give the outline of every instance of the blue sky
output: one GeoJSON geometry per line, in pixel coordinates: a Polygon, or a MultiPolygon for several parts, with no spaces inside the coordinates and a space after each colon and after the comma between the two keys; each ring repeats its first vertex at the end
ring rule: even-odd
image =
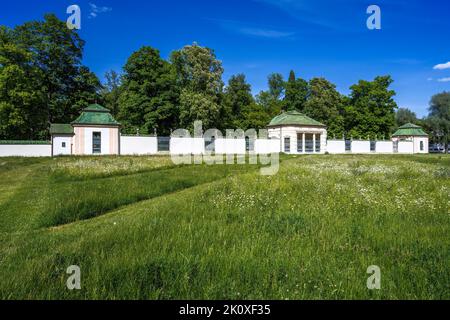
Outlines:
{"type": "Polygon", "coordinates": [[[420,116],[426,115],[429,100],[432,95],[445,90],[450,91],[450,62],[447,68],[444,64],[450,61],[450,1],[388,0],[222,0],[193,0],[189,1],[167,0],[93,0],[85,1],[47,0],[33,1],[16,0],[2,3],[0,14],[0,24],[13,27],[26,21],[41,19],[44,13],[52,12],[62,19],[67,20],[66,8],[72,4],[79,4],[82,12],[81,36],[86,42],[84,61],[101,79],[107,70],[113,69],[120,71],[130,54],[145,44],[159,49],[163,58],[169,58],[170,52],[195,41],[201,45],[213,48],[225,67],[224,78],[225,82],[232,74],[245,73],[254,93],[267,88],[267,74],[274,72],[280,72],[286,77],[291,69],[306,80],[321,75],[336,84],[339,91],[345,94],[349,93],[349,87],[360,79],[372,80],[376,75],[391,74],[395,81],[393,87],[397,92],[396,100],[400,107],[409,107],[420,116]],[[380,6],[382,15],[382,29],[370,31],[366,26],[367,15],[366,10],[371,3],[380,6]]]}

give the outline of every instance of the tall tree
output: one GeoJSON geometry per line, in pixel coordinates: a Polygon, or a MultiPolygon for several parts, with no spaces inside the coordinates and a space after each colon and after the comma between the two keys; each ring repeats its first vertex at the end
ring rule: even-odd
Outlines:
{"type": "Polygon", "coordinates": [[[272,118],[276,116],[282,112],[283,108],[282,101],[280,100],[275,99],[272,94],[271,95],[269,91],[261,91],[256,97],[256,103],[268,114],[270,118],[272,118]]]}
{"type": "Polygon", "coordinates": [[[409,109],[407,108],[399,108],[396,113],[396,125],[399,127],[405,124],[410,123],[416,123],[418,120],[416,114],[409,109]]]}
{"type": "Polygon", "coordinates": [[[304,106],[303,112],[310,117],[327,125],[328,129],[328,136],[342,136],[344,133],[344,122],[342,98],[340,94],[336,89],[336,86],[324,78],[312,78],[309,83],[309,96],[304,106]]]}
{"type": "Polygon", "coordinates": [[[75,116],[83,109],[87,107],[90,104],[97,101],[99,98],[99,93],[101,86],[101,84],[97,76],[86,67],[82,66],[78,68],[78,73],[74,79],[73,91],[71,92],[72,98],[71,97],[70,113],[75,116]]]}
{"type": "MultiPolygon", "coordinates": [[[[32,65],[32,54],[15,42],[13,31],[4,27],[0,27],[0,139],[24,139],[45,138],[46,134],[46,112],[41,108],[44,102],[45,94],[39,85],[36,86],[36,80],[43,77],[41,70],[32,65]]],[[[42,81],[37,81],[38,84],[42,81]]]]}
{"type": "Polygon", "coordinates": [[[222,103],[223,107],[222,110],[223,115],[221,117],[225,124],[227,128],[234,128],[239,127],[241,122],[244,110],[255,102],[251,92],[251,86],[246,82],[245,75],[241,74],[237,75],[233,75],[229,80],[228,85],[225,89],[223,96],[222,103]]]}
{"type": "Polygon", "coordinates": [[[125,132],[134,133],[138,130],[145,134],[152,133],[156,128],[159,134],[168,135],[170,130],[175,128],[178,115],[177,105],[179,96],[179,91],[176,85],[176,76],[175,71],[171,64],[161,58],[158,50],[146,46],[133,53],[129,58],[124,66],[123,85],[120,96],[119,101],[120,110],[118,114],[118,119],[123,124],[125,132]]]}
{"type": "Polygon", "coordinates": [[[308,82],[300,78],[296,78],[295,74],[292,69],[290,72],[289,78],[285,86],[284,108],[287,110],[296,110],[302,112],[304,108],[307,99],[308,93],[308,82]]]}
{"type": "Polygon", "coordinates": [[[252,103],[249,105],[244,107],[242,111],[242,115],[240,123],[237,127],[243,130],[252,129],[262,129],[266,128],[272,117],[264,108],[263,106],[257,103],[252,103]]]}
{"type": "Polygon", "coordinates": [[[121,83],[122,85],[121,77],[116,71],[112,70],[105,73],[105,82],[101,91],[101,94],[104,105],[109,109],[114,116],[118,115],[119,111],[119,100],[121,92],[121,83]]]}
{"type": "Polygon", "coordinates": [[[41,84],[44,88],[46,94],[45,105],[44,107],[47,112],[47,119],[48,123],[61,122],[66,122],[70,121],[78,114],[79,110],[75,110],[71,107],[78,102],[78,96],[76,91],[77,85],[77,78],[87,76],[88,72],[85,66],[82,70],[81,62],[83,50],[85,42],[79,36],[76,30],[71,30],[67,28],[66,23],[60,20],[53,14],[44,15],[44,21],[32,21],[16,27],[15,32],[18,42],[33,54],[32,60],[32,64],[42,70],[43,74],[43,81],[41,84]]]}
{"type": "Polygon", "coordinates": [[[223,69],[221,61],[217,59],[213,50],[209,48],[200,46],[194,43],[172,53],[171,58],[172,63],[175,68],[177,76],[177,82],[182,91],[180,97],[180,122],[184,128],[191,128],[195,120],[202,120],[205,128],[214,126],[219,127],[221,111],[220,99],[223,89],[223,83],[222,79],[223,69]]]}
{"type": "Polygon", "coordinates": [[[256,97],[256,101],[261,107],[271,118],[279,114],[283,111],[283,99],[285,88],[285,83],[281,74],[277,73],[273,73],[268,76],[268,87],[269,87],[267,91],[261,91],[256,97]]]}
{"type": "Polygon", "coordinates": [[[434,95],[431,99],[429,109],[429,113],[427,121],[432,130],[433,140],[437,142],[443,143],[445,147],[445,151],[447,154],[449,149],[450,133],[450,92],[445,92],[434,95]]]}
{"type": "Polygon", "coordinates": [[[395,112],[397,105],[394,100],[395,91],[388,89],[394,80],[389,76],[378,76],[372,81],[361,80],[356,84],[350,87],[352,91],[349,98],[348,104],[345,108],[345,115],[346,129],[347,133],[354,137],[366,138],[369,136],[373,137],[378,136],[389,136],[395,126],[395,112]]]}
{"type": "MultiPolygon", "coordinates": [[[[0,135],[18,139],[22,138],[35,139],[49,138],[48,130],[50,123],[69,122],[76,116],[82,107],[98,97],[99,82],[95,75],[81,64],[84,42],[75,30],[69,30],[65,23],[52,14],[44,16],[44,21],[34,21],[25,23],[7,31],[3,27],[2,46],[0,50],[0,56],[3,61],[0,66],[2,72],[9,79],[8,86],[9,94],[3,94],[0,100],[4,110],[9,109],[7,118],[2,118],[3,128],[10,127],[7,119],[11,120],[13,126],[29,127],[1,133],[0,135]],[[14,101],[10,96],[13,91],[23,93],[29,81],[33,83],[34,90],[27,95],[33,98],[33,110],[27,105],[32,102],[15,100],[15,109],[19,110],[25,120],[21,122],[10,116],[14,114],[7,105],[14,101]],[[11,70],[15,70],[15,75],[22,74],[23,78],[16,81],[11,81],[13,75],[11,70]],[[11,59],[11,51],[14,47],[20,51],[20,55],[16,52],[16,60],[11,59]],[[18,63],[19,55],[23,58],[22,62],[18,63]]],[[[22,100],[26,96],[22,94],[22,100]]]]}
{"type": "Polygon", "coordinates": [[[285,83],[281,74],[277,73],[273,73],[268,76],[269,93],[272,97],[273,99],[277,100],[281,100],[283,97],[285,89],[285,83]]]}

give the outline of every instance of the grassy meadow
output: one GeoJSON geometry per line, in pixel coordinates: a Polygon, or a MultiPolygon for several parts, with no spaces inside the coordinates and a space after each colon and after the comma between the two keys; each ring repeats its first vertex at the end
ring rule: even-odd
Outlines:
{"type": "Polygon", "coordinates": [[[450,157],[445,155],[321,155],[282,157],[279,173],[273,176],[261,176],[257,165],[194,165],[174,166],[169,157],[73,157],[48,159],[0,158],[0,299],[450,299],[450,157]],[[80,265],[82,290],[69,291],[66,287],[66,269],[71,265],[80,265]],[[366,270],[371,264],[381,267],[381,290],[368,290],[366,270]]]}

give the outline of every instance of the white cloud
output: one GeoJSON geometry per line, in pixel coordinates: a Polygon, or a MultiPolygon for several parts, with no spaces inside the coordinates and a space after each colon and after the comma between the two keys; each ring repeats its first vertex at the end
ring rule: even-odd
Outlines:
{"type": "Polygon", "coordinates": [[[89,3],[91,12],[90,10],[89,18],[94,18],[98,16],[98,14],[110,12],[112,11],[112,8],[110,7],[102,6],[97,6],[97,5],[93,3],[89,3]]]}
{"type": "Polygon", "coordinates": [[[245,22],[231,20],[215,19],[206,19],[218,25],[222,28],[229,31],[243,35],[257,37],[267,38],[274,39],[289,38],[295,35],[296,33],[285,30],[284,31],[278,30],[271,26],[251,25],[245,22]]]}
{"type": "Polygon", "coordinates": [[[247,35],[260,37],[271,38],[284,38],[289,37],[294,35],[294,33],[290,32],[283,32],[275,30],[266,29],[252,28],[243,28],[239,29],[240,34],[241,33],[247,35]]]}
{"type": "Polygon", "coordinates": [[[426,79],[428,80],[426,81],[432,81],[434,79],[430,77],[426,79]]]}
{"type": "Polygon", "coordinates": [[[439,82],[450,82],[450,77],[446,77],[448,78],[443,78],[436,80],[439,82]]]}
{"type": "Polygon", "coordinates": [[[439,70],[450,69],[450,60],[449,62],[441,64],[438,64],[433,67],[434,70],[439,70]]]}

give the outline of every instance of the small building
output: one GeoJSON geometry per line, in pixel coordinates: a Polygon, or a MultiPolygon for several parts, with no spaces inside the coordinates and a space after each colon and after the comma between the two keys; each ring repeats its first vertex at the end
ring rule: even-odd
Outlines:
{"type": "Polygon", "coordinates": [[[416,154],[419,153],[429,153],[429,138],[428,134],[423,131],[422,127],[416,125],[411,123],[407,123],[399,128],[392,136],[392,140],[394,144],[394,152],[399,152],[398,147],[399,142],[412,142],[412,153],[416,154]]]}
{"type": "Polygon", "coordinates": [[[74,134],[73,128],[71,124],[51,124],[50,128],[51,142],[52,147],[51,154],[53,156],[67,155],[71,155],[73,151],[73,147],[72,143],[74,134]]]}
{"type": "Polygon", "coordinates": [[[70,124],[52,124],[50,130],[52,141],[52,156],[63,155],[120,155],[120,123],[114,119],[109,110],[97,104],[93,104],[85,108],[77,119],[70,124]]]}
{"type": "Polygon", "coordinates": [[[272,119],[272,120],[268,126],[268,132],[269,138],[280,139],[280,151],[289,154],[323,154],[326,152],[327,136],[327,130],[325,125],[297,111],[289,111],[281,114],[272,119]]]}

